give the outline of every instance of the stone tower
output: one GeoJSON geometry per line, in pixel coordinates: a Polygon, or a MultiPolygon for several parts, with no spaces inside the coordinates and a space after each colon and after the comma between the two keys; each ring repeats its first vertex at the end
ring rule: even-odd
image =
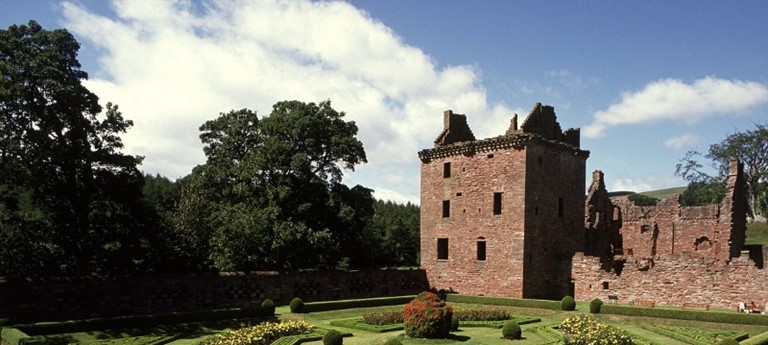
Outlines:
{"type": "Polygon", "coordinates": [[[570,274],[573,254],[582,250],[584,239],[584,196],[585,164],[590,152],[580,149],[579,129],[560,130],[553,107],[537,104],[518,128],[517,114],[513,117],[506,134],[476,141],[465,116],[448,111],[444,112],[444,128],[436,140],[434,148],[420,151],[421,167],[421,263],[433,287],[467,294],[558,299],[573,292],[570,274]]]}

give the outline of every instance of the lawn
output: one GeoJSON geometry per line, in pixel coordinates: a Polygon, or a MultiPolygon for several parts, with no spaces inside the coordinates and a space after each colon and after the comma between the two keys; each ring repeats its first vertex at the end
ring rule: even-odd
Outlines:
{"type": "Polygon", "coordinates": [[[768,245],[768,223],[762,222],[753,222],[748,225],[746,233],[746,244],[761,244],[768,245]]]}
{"type": "MultiPolygon", "coordinates": [[[[398,337],[404,345],[417,344],[431,345],[446,344],[483,345],[506,344],[532,345],[537,344],[555,344],[562,343],[546,333],[555,331],[550,326],[559,324],[562,320],[579,312],[568,312],[538,309],[494,306],[493,308],[502,309],[514,315],[524,315],[539,318],[540,322],[522,325],[524,339],[513,341],[501,339],[501,330],[494,328],[472,327],[462,327],[448,339],[429,340],[404,338],[402,330],[384,333],[376,333],[331,326],[331,321],[358,317],[371,312],[396,310],[400,307],[362,308],[304,314],[292,314],[285,308],[277,308],[281,318],[294,319],[302,319],[319,327],[338,330],[344,332],[351,332],[354,336],[344,339],[344,344],[350,345],[377,344],[391,337],[398,337]]],[[[599,320],[630,332],[638,345],[646,344],[673,345],[695,344],[699,343],[715,345],[718,337],[746,334],[753,336],[768,331],[768,326],[738,325],[678,320],[610,315],[598,315],[594,316],[599,320]],[[692,338],[697,340],[679,340],[692,338]]],[[[455,309],[491,308],[490,306],[452,303],[455,309]]],[[[311,345],[322,345],[322,340],[303,343],[311,345]]],[[[580,304],[578,310],[588,310],[585,304],[580,304]]]]}
{"type": "MultiPolygon", "coordinates": [[[[357,308],[300,314],[291,313],[287,306],[277,307],[276,316],[283,320],[304,320],[324,331],[331,329],[353,335],[344,338],[344,345],[375,345],[395,336],[407,345],[431,345],[448,344],[481,345],[507,344],[524,345],[562,344],[558,331],[552,328],[568,317],[588,311],[588,303],[578,303],[576,312],[554,310],[459,303],[451,303],[454,310],[497,309],[504,310],[518,320],[536,320],[522,326],[524,339],[512,341],[501,338],[501,330],[497,328],[462,326],[447,339],[426,340],[405,338],[403,329],[382,333],[365,331],[331,325],[333,321],[355,319],[369,313],[402,310],[403,306],[357,308]]],[[[768,331],[768,326],[743,325],[643,317],[597,314],[593,316],[600,321],[630,332],[637,345],[661,345],[716,344],[718,337],[753,336],[768,331]]],[[[194,345],[210,335],[229,329],[243,327],[259,321],[255,320],[204,322],[175,325],[162,325],[151,328],[135,328],[49,335],[34,337],[47,345],[62,345],[72,343],[83,343],[91,345],[194,345]]],[[[313,340],[302,344],[321,345],[322,340],[313,340]]]]}

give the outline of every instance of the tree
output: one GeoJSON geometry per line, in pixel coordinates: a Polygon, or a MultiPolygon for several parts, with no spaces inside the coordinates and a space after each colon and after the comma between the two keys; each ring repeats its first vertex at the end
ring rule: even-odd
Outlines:
{"type": "MultiPolygon", "coordinates": [[[[27,246],[37,248],[27,253],[26,249],[13,252],[32,261],[42,261],[52,272],[28,272],[24,274],[47,273],[90,273],[97,266],[104,270],[111,269],[95,261],[119,259],[126,263],[139,256],[141,237],[131,230],[141,226],[132,215],[140,209],[142,177],[137,168],[142,158],[120,154],[123,145],[119,136],[132,126],[132,122],[124,119],[116,106],[108,103],[104,114],[96,96],[80,83],[88,77],[77,60],[78,43],[67,30],[45,30],[33,20],[28,25],[12,26],[0,32],[0,182],[5,200],[1,240],[3,249],[15,241],[28,241],[27,246]],[[44,257],[32,258],[30,253],[43,250],[44,257]]],[[[5,271],[1,275],[19,273],[5,271]]]]}
{"type": "Polygon", "coordinates": [[[642,194],[636,193],[635,193],[628,195],[628,199],[633,202],[638,206],[655,206],[660,200],[656,198],[642,194]]]}
{"type": "Polygon", "coordinates": [[[354,122],[343,121],[344,113],[334,111],[329,100],[318,104],[293,101],[275,103],[269,116],[259,119],[256,113],[247,109],[233,110],[203,124],[200,129],[207,161],[191,174],[199,181],[195,189],[183,191],[181,206],[191,195],[204,194],[210,214],[192,213],[197,217],[205,217],[196,223],[197,232],[210,235],[210,257],[215,267],[222,270],[282,269],[334,267],[346,259],[354,267],[364,255],[346,255],[356,251],[368,218],[372,215],[372,191],[361,186],[349,188],[341,183],[344,169],[354,170],[355,165],[366,161],[363,145],[356,137],[357,128],[354,122]]]}
{"type": "Polygon", "coordinates": [[[749,210],[754,218],[764,218],[766,210],[762,206],[766,201],[766,183],[768,183],[768,124],[756,124],[754,129],[732,134],[722,141],[711,145],[708,152],[704,157],[712,162],[711,163],[717,174],[708,174],[704,171],[704,167],[698,160],[702,153],[694,151],[689,151],[676,167],[676,175],[680,176],[691,183],[697,182],[707,184],[715,182],[723,182],[728,172],[728,165],[731,158],[738,158],[744,166],[744,178],[748,199],[749,210]]]}

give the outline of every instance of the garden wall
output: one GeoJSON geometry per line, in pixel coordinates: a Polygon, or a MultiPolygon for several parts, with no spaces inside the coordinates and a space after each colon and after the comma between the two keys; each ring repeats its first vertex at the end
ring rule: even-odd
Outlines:
{"type": "Polygon", "coordinates": [[[763,309],[768,301],[768,270],[758,268],[754,261],[750,259],[748,252],[744,251],[741,256],[727,261],[709,257],[698,257],[685,253],[677,255],[659,256],[651,258],[627,257],[620,269],[620,275],[615,268],[609,272],[601,269],[600,258],[578,254],[574,256],[572,274],[575,284],[575,299],[583,301],[588,301],[597,298],[609,303],[609,295],[617,296],[620,303],[633,303],[641,305],[662,305],[701,308],[711,307],[735,310],[738,303],[754,301],[763,309]]]}
{"type": "Polygon", "coordinates": [[[266,298],[272,299],[277,305],[286,304],[294,297],[299,297],[308,302],[314,301],[408,295],[416,294],[429,288],[425,272],[419,269],[409,270],[376,270],[352,272],[330,271],[283,273],[267,272],[241,273],[161,274],[114,278],[70,278],[0,281],[0,318],[9,318],[17,322],[48,321],[131,315],[140,315],[201,310],[258,306],[266,298]]]}

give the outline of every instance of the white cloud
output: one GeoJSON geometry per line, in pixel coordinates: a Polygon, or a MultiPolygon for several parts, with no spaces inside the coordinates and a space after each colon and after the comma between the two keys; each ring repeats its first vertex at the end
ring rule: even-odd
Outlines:
{"type": "Polygon", "coordinates": [[[647,123],[659,121],[672,121],[684,123],[691,123],[716,114],[735,114],[747,112],[752,108],[762,104],[768,103],[768,87],[760,83],[748,81],[718,79],[713,77],[705,77],[688,84],[676,79],[665,79],[653,82],[638,92],[622,94],[621,102],[611,105],[608,109],[596,112],[592,124],[585,127],[583,133],[588,137],[600,137],[610,126],[647,123]]]}
{"type": "Polygon", "coordinates": [[[447,109],[468,114],[476,136],[480,138],[502,134],[513,111],[502,104],[489,105],[477,69],[467,65],[438,68],[429,56],[417,48],[407,45],[391,29],[346,2],[276,1],[253,1],[241,0],[196,2],[180,1],[158,1],[149,6],[142,0],[116,0],[113,4],[116,18],[100,16],[72,2],[62,4],[66,27],[80,39],[97,47],[103,54],[98,61],[103,71],[88,71],[100,77],[87,82],[87,86],[104,100],[117,103],[126,118],[134,120],[136,126],[123,136],[127,152],[146,156],[143,168],[146,172],[162,174],[174,178],[188,174],[193,166],[204,162],[198,127],[221,112],[247,107],[267,116],[273,104],[282,100],[320,101],[330,99],[335,109],[346,112],[348,119],[356,122],[360,130],[358,136],[364,143],[369,163],[350,176],[353,181],[378,190],[377,195],[409,201],[418,193],[418,150],[432,147],[432,142],[442,129],[442,112],[447,109]],[[400,184],[387,181],[393,170],[396,175],[412,176],[400,184]]]}
{"type": "Polygon", "coordinates": [[[698,136],[688,133],[686,133],[679,136],[668,139],[664,142],[664,146],[671,149],[676,150],[680,150],[686,148],[691,147],[696,145],[698,141],[698,136]]]}
{"type": "MultiPolygon", "coordinates": [[[[669,176],[658,176],[650,175],[639,178],[621,178],[613,180],[608,189],[609,192],[618,191],[625,191],[642,192],[662,189],[678,187],[686,184],[678,178],[669,176]]],[[[605,177],[610,179],[610,176],[605,177]]]]}
{"type": "Polygon", "coordinates": [[[642,181],[634,179],[616,179],[609,190],[610,191],[626,191],[641,192],[650,190],[654,189],[650,185],[642,181]]]}

